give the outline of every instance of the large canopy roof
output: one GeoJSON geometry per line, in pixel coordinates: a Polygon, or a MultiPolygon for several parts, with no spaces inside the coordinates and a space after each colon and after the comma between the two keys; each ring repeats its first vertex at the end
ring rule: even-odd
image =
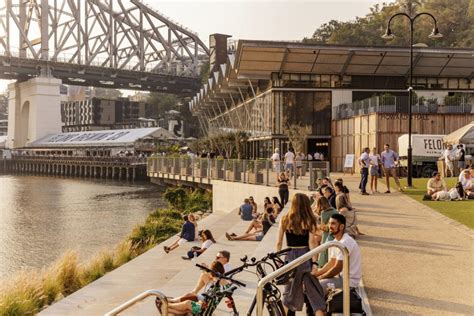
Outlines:
{"type": "MultiPolygon", "coordinates": [[[[410,53],[409,48],[388,47],[328,46],[297,42],[258,41],[251,40],[239,40],[235,55],[230,55],[226,63],[221,65],[219,69],[211,74],[208,81],[193,98],[189,103],[190,110],[195,114],[200,113],[205,107],[223,103],[230,95],[235,95],[236,99],[242,96],[240,90],[245,91],[248,87],[257,85],[257,80],[270,80],[274,73],[280,74],[287,73],[291,74],[352,75],[385,76],[405,76],[409,75],[410,53]]],[[[474,49],[424,48],[414,47],[413,71],[414,76],[423,77],[459,78],[474,79],[474,49]]],[[[231,104],[231,100],[227,99],[227,103],[231,104]]]]}
{"type": "Polygon", "coordinates": [[[162,128],[158,127],[156,128],[145,128],[133,129],[111,130],[93,131],[81,132],[74,132],[51,134],[30,143],[27,147],[34,148],[47,148],[70,147],[125,147],[132,146],[138,140],[147,137],[151,137],[163,139],[172,139],[176,138],[173,134],[162,128]]]}
{"type": "MultiPolygon", "coordinates": [[[[275,42],[267,41],[239,41],[236,56],[236,68],[238,77],[242,77],[254,79],[269,79],[272,72],[319,74],[392,76],[406,75],[409,71],[410,59],[409,48],[391,47],[324,46],[304,43],[275,42]]],[[[474,49],[454,49],[422,48],[415,47],[413,55],[413,75],[418,76],[468,78],[474,78],[474,49]]]]}

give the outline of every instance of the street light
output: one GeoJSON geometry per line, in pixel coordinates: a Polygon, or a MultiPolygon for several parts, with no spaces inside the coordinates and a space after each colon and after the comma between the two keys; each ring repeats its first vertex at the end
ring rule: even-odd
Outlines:
{"type": "Polygon", "coordinates": [[[412,181],[413,164],[412,157],[412,142],[411,138],[412,132],[412,94],[413,86],[412,82],[413,72],[413,45],[414,23],[417,18],[423,15],[427,15],[432,19],[434,23],[434,27],[431,34],[427,37],[434,39],[442,38],[443,36],[439,31],[437,25],[437,21],[435,17],[431,14],[426,12],[419,13],[412,17],[405,13],[401,12],[391,16],[388,22],[385,34],[381,35],[383,39],[390,40],[395,37],[390,27],[392,21],[395,17],[399,16],[403,16],[407,18],[410,22],[410,60],[409,83],[408,91],[409,95],[409,102],[408,117],[409,121],[408,134],[408,144],[407,157],[408,161],[407,184],[408,188],[413,186],[412,181]]]}

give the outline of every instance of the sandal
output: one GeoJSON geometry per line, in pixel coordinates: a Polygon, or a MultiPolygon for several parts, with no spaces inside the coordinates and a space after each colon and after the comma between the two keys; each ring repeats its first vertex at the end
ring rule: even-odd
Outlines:
{"type": "Polygon", "coordinates": [[[166,253],[169,253],[170,252],[170,248],[166,246],[163,247],[163,248],[166,253]]]}
{"type": "Polygon", "coordinates": [[[233,240],[232,236],[228,233],[226,231],[225,235],[228,240],[231,241],[233,240]]]}
{"type": "Polygon", "coordinates": [[[155,301],[155,305],[158,310],[161,315],[162,313],[161,308],[163,303],[160,298],[156,297],[155,301]]]}

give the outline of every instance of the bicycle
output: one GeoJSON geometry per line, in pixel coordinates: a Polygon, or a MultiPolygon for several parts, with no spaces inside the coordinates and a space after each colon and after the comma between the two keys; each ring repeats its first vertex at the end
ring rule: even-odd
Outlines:
{"type": "MultiPolygon", "coordinates": [[[[255,266],[256,268],[256,274],[259,280],[284,265],[285,261],[280,257],[290,250],[288,248],[275,253],[270,253],[261,259],[257,261],[255,257],[251,257],[249,264],[247,256],[241,258],[242,265],[225,273],[225,275],[229,275],[232,276],[243,271],[248,268],[255,266]]],[[[267,283],[263,290],[264,304],[270,316],[284,316],[286,315],[281,298],[281,292],[276,285],[285,284],[291,276],[291,271],[276,280],[276,282],[267,283]]],[[[254,310],[256,303],[256,297],[255,295],[249,309],[246,315],[251,316],[254,310]]]]}

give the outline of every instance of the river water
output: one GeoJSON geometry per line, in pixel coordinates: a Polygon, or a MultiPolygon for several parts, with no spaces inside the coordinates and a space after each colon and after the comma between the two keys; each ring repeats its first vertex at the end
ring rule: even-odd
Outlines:
{"type": "Polygon", "coordinates": [[[70,249],[77,251],[80,260],[85,260],[104,249],[109,249],[125,238],[131,231],[135,225],[142,222],[152,210],[165,205],[158,187],[148,183],[138,184],[126,184],[117,182],[95,181],[46,177],[0,175],[0,280],[9,278],[22,268],[39,268],[49,265],[70,249]]]}

